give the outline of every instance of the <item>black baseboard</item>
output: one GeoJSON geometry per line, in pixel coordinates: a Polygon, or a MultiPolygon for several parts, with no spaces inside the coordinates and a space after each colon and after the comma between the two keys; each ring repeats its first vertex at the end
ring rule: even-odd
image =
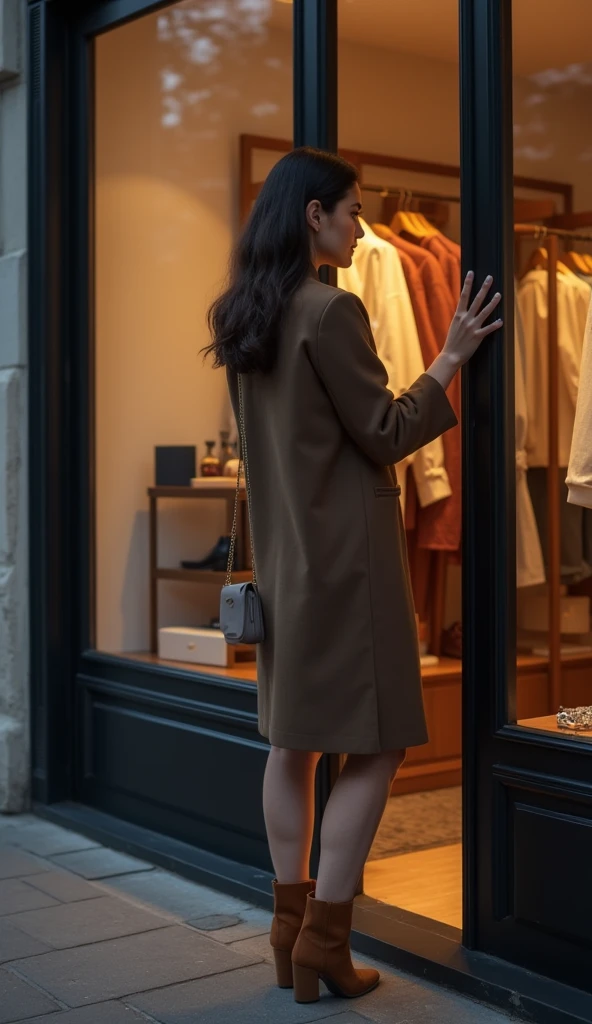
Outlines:
{"type": "MultiPolygon", "coordinates": [[[[592,995],[490,956],[463,948],[458,930],[377,902],[362,896],[356,903],[352,948],[416,976],[453,989],[473,999],[495,1006],[516,1017],[539,1024],[590,1024],[592,1020],[592,995]]],[[[271,892],[272,875],[153,832],[80,804],[66,802],[50,805],[35,804],[32,809],[38,816],[73,830],[106,846],[143,859],[186,878],[270,910],[274,907],[271,892]]]]}

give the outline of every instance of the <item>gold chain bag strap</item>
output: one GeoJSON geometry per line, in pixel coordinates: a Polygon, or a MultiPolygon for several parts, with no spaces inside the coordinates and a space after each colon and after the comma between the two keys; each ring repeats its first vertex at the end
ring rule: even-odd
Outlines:
{"type": "Polygon", "coordinates": [[[254,644],[261,643],[265,636],[262,604],[258,590],[252,530],[253,521],[252,516],[251,495],[244,413],[241,375],[238,374],[240,444],[241,448],[237,479],[231,537],[225,584],[221,591],[220,612],[220,628],[228,644],[254,644]],[[236,543],[241,470],[244,461],[248,510],[250,528],[251,554],[253,578],[251,582],[232,584],[232,573],[236,543]]]}

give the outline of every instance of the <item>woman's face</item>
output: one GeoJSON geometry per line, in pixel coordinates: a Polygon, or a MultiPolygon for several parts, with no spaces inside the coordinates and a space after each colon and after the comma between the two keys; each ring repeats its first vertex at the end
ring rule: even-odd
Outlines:
{"type": "Polygon", "coordinates": [[[317,270],[322,264],[344,269],[351,266],[354,251],[359,239],[365,235],[359,221],[361,210],[361,192],[357,182],[336,206],[332,213],[325,212],[317,199],[309,203],[306,212],[311,237],[312,261],[317,270]]]}

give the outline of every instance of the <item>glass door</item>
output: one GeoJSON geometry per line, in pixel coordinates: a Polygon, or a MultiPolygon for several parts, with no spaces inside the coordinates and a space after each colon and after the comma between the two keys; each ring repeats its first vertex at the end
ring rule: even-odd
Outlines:
{"type": "Polygon", "coordinates": [[[592,854],[592,749],[585,729],[576,732],[574,725],[586,723],[586,711],[559,717],[560,706],[589,705],[592,686],[587,510],[567,488],[576,413],[585,371],[584,350],[591,293],[588,269],[592,199],[586,166],[590,156],[590,9],[576,0],[564,4],[492,1],[468,6],[463,20],[466,88],[463,92],[463,166],[473,175],[463,208],[463,234],[477,271],[488,269],[503,276],[505,335],[474,361],[465,377],[465,419],[473,427],[464,439],[467,512],[463,542],[466,620],[472,625],[465,635],[465,910],[464,943],[556,980],[590,991],[589,961],[592,944],[592,903],[580,881],[592,854]]]}
{"type": "Polygon", "coordinates": [[[588,166],[592,157],[592,48],[587,39],[592,26],[592,12],[587,4],[576,4],[568,21],[551,9],[542,38],[532,31],[532,6],[522,0],[513,0],[514,168],[522,180],[539,176],[548,180],[548,191],[535,195],[524,187],[515,201],[516,355],[516,373],[517,477],[518,562],[523,581],[518,597],[518,650],[532,662],[531,697],[517,699],[516,719],[523,727],[588,741],[592,736],[592,719],[582,712],[557,716],[561,706],[571,710],[592,703],[592,635],[590,613],[592,593],[592,510],[576,449],[590,443],[583,420],[574,438],[574,426],[582,375],[587,375],[583,360],[592,282],[592,185],[588,166]],[[572,448],[575,462],[569,470],[572,448]]]}
{"type": "MultiPolygon", "coordinates": [[[[389,368],[389,386],[396,395],[408,388],[441,351],[460,295],[461,271],[459,65],[459,14],[456,0],[412,4],[396,1],[386,5],[375,0],[338,0],[338,142],[340,152],[357,166],[361,174],[365,238],[360,241],[352,269],[338,272],[337,285],[358,294],[369,311],[379,355],[389,368]]],[[[364,896],[458,929],[462,926],[462,800],[461,777],[462,598],[461,575],[462,483],[462,429],[459,425],[397,467],[417,625],[429,743],[409,749],[394,786],[364,872],[364,896]]],[[[461,388],[458,376],[447,393],[457,415],[461,420],[461,388]]],[[[393,649],[393,686],[405,691],[406,679],[398,677],[396,653],[393,649]]]]}

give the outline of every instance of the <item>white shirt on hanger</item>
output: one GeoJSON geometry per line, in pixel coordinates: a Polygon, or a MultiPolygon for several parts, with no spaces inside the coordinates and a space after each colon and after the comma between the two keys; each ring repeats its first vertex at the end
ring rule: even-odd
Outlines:
{"type": "Polygon", "coordinates": [[[543,556],[538,528],[526,477],[526,471],[528,467],[527,454],[525,447],[528,430],[528,405],[525,382],[525,337],[517,297],[515,303],[515,436],[516,458],[516,584],[518,588],[536,585],[544,582],[546,577],[543,556]]]}
{"type": "Polygon", "coordinates": [[[566,482],[568,487],[568,502],[592,509],[592,304],[591,302],[587,324],[580,373],[580,383],[578,393],[574,429],[566,482]]]}
{"type": "MultiPolygon", "coordinates": [[[[522,280],[518,294],[518,299],[525,337],[525,382],[528,412],[528,422],[525,448],[529,467],[546,467],[548,463],[548,277],[546,269],[538,268],[528,272],[522,280]]],[[[590,287],[573,273],[557,272],[559,374],[558,387],[559,417],[558,427],[559,441],[559,466],[568,466],[574,421],[584,335],[591,293],[590,287]]]]}
{"type": "MultiPolygon", "coordinates": [[[[425,370],[413,309],[398,252],[392,244],[379,238],[362,220],[365,237],[359,240],[351,268],[338,270],[338,285],[343,289],[354,293],[362,300],[368,312],[378,354],[386,369],[388,377],[388,386],[396,398],[409,388],[425,370]]],[[[396,466],[398,479],[401,486],[401,505],[405,509],[405,478],[408,465],[412,465],[420,504],[426,506],[447,497],[452,493],[445,466],[442,438],[438,438],[396,466]]]]}

